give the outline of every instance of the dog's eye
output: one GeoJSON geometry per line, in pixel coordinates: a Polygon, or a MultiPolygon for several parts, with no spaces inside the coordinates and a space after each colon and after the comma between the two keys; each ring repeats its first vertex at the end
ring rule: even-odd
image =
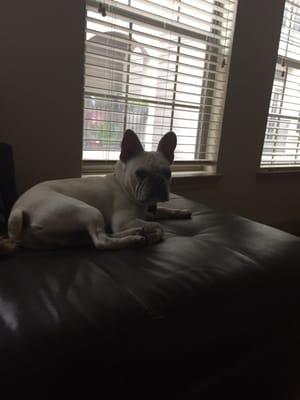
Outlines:
{"type": "Polygon", "coordinates": [[[162,170],[162,172],[163,176],[167,179],[170,179],[171,177],[171,171],[169,169],[166,169],[162,170]]]}
{"type": "Polygon", "coordinates": [[[142,169],[138,169],[137,171],[136,169],[136,173],[135,171],[137,177],[140,179],[142,179],[146,178],[148,174],[146,170],[142,169]]]}

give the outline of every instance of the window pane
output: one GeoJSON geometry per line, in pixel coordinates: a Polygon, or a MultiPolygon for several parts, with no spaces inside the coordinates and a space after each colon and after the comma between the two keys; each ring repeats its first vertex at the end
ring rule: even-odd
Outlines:
{"type": "Polygon", "coordinates": [[[279,48],[279,58],[275,74],[269,110],[269,114],[261,163],[261,166],[295,166],[300,165],[300,63],[300,0],[286,1],[279,48]]]}
{"type": "Polygon", "coordinates": [[[92,1],[88,1],[87,16],[85,77],[85,105],[83,159],[88,160],[116,160],[119,156],[120,143],[125,129],[133,129],[139,136],[146,150],[156,150],[157,144],[164,133],[173,129],[179,138],[174,160],[203,160],[216,161],[217,147],[221,124],[223,103],[228,71],[224,59],[227,55],[232,33],[233,3],[226,1],[221,2],[176,0],[158,1],[131,0],[130,4],[125,0],[111,2],[113,8],[108,9],[106,17],[97,12],[92,1]]]}

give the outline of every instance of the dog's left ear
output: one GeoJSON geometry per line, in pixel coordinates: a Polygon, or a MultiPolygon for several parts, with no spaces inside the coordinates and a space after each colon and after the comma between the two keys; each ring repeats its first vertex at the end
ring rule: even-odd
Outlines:
{"type": "Polygon", "coordinates": [[[177,138],[175,133],[171,131],[170,131],[164,135],[161,139],[158,145],[157,151],[161,153],[169,162],[170,164],[173,162],[174,158],[174,153],[177,143],[177,138]]]}
{"type": "Polygon", "coordinates": [[[143,152],[144,150],[137,135],[131,130],[127,129],[124,134],[121,145],[121,149],[120,160],[124,162],[125,163],[130,159],[143,152]]]}

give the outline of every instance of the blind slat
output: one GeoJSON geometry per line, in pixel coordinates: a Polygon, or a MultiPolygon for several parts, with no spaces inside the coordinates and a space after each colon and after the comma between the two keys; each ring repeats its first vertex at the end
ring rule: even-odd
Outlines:
{"type": "MultiPolygon", "coordinates": [[[[175,21],[171,21],[166,18],[161,17],[152,14],[144,15],[137,9],[133,11],[133,6],[130,11],[125,8],[127,7],[122,7],[121,3],[117,6],[112,5],[108,9],[110,13],[117,14],[119,19],[124,19],[124,21],[138,21],[138,23],[142,23],[149,26],[149,25],[166,31],[175,33],[188,38],[193,38],[205,42],[212,45],[214,44],[218,44],[220,39],[226,39],[225,36],[212,33],[183,24],[178,23],[175,21]]],[[[93,3],[95,2],[91,0],[93,3]]]]}
{"type": "MultiPolygon", "coordinates": [[[[162,92],[168,92],[172,94],[174,93],[179,94],[188,94],[192,96],[197,96],[197,97],[201,96],[203,100],[206,99],[222,100],[223,98],[224,97],[216,96],[211,96],[202,94],[198,92],[194,92],[192,95],[190,91],[184,91],[172,88],[173,89],[169,89],[163,86],[158,89],[162,92]]],[[[108,88],[103,88],[100,84],[99,88],[98,86],[96,87],[100,90],[112,90],[113,92],[112,86],[113,84],[117,84],[125,86],[128,83],[125,81],[121,81],[114,79],[104,78],[86,73],[86,78],[90,78],[91,82],[99,81],[105,81],[111,83],[111,88],[109,85],[108,88]]],[[[154,86],[138,83],[134,83],[136,82],[132,81],[130,82],[129,82],[131,86],[135,88],[146,89],[156,89],[156,87],[154,86]]],[[[213,89],[206,88],[200,87],[203,91],[213,91],[213,89]]],[[[88,82],[86,86],[90,86],[88,82]]],[[[121,92],[123,91],[118,90],[116,91],[121,92]]],[[[127,90],[124,90],[125,94],[127,90]]],[[[127,92],[131,93],[131,91],[127,92]]]]}
{"type": "MultiPolygon", "coordinates": [[[[162,32],[156,30],[156,34],[144,31],[142,26],[137,24],[133,24],[129,31],[135,36],[141,38],[146,41],[150,39],[156,42],[160,40],[162,36],[162,32]]],[[[101,21],[101,27],[102,31],[95,29],[97,24],[99,24],[99,20],[89,17],[86,19],[88,23],[86,28],[86,32],[91,33],[98,34],[106,32],[115,28],[115,24],[105,21],[101,21]],[[103,32],[103,30],[104,27],[109,29],[103,32]]],[[[203,45],[207,46],[207,43],[189,39],[181,42],[181,48],[193,51],[199,51],[203,50],[203,45]]],[[[164,36],[164,43],[175,47],[178,43],[177,41],[178,35],[170,35],[168,36],[164,36]],[[172,40],[172,36],[176,38],[172,40]]],[[[221,45],[215,44],[212,46],[215,50],[210,52],[208,49],[208,54],[217,54],[216,51],[217,50],[222,50],[230,48],[226,45],[221,45]]],[[[128,27],[118,26],[118,32],[128,34],[128,27]]]]}
{"type": "MultiPolygon", "coordinates": [[[[101,140],[101,144],[105,145],[108,144],[121,144],[121,140],[115,140],[108,139],[104,140],[101,140]]],[[[215,149],[213,152],[212,150],[208,152],[206,151],[200,151],[200,150],[195,153],[200,154],[214,154],[216,153],[215,149]]],[[[180,141],[178,141],[178,146],[182,147],[183,146],[191,146],[191,144],[189,143],[180,143],[180,141]]],[[[92,138],[88,138],[90,139],[84,138],[84,142],[93,142],[98,139],[92,138]]],[[[156,143],[146,141],[142,142],[146,145],[156,145],[156,143]]],[[[112,133],[115,131],[111,131],[112,133]]],[[[212,145],[211,147],[213,147],[212,145]]],[[[159,137],[160,139],[160,136],[159,137]]],[[[183,151],[184,153],[184,150],[183,151]]]]}
{"type": "MultiPolygon", "coordinates": [[[[225,13],[233,13],[232,7],[234,3],[232,2],[227,4],[231,4],[231,9],[230,7],[228,8],[217,6],[215,1],[207,2],[208,1],[197,0],[197,2],[192,5],[181,0],[178,1],[174,0],[172,4],[176,4],[177,8],[184,6],[184,7],[192,13],[200,13],[203,15],[211,16],[211,14],[207,9],[208,5],[210,8],[212,7],[217,11],[222,14],[225,13]]],[[[151,1],[143,0],[143,3],[147,3],[151,5],[153,4],[151,1]]],[[[157,5],[157,3],[154,4],[157,5]]],[[[192,14],[187,14],[190,15],[192,14]]]]}
{"type": "MultiPolygon", "coordinates": [[[[300,159],[300,148],[298,149],[299,151],[299,155],[297,152],[296,154],[288,153],[282,154],[278,152],[278,153],[276,152],[275,154],[269,153],[266,152],[265,156],[268,157],[266,156],[281,157],[286,157],[286,163],[289,159],[289,157],[294,157],[292,158],[299,157],[300,159]]],[[[284,162],[283,159],[282,162],[284,162]]]]}
{"type": "MultiPolygon", "coordinates": [[[[195,111],[199,111],[202,115],[206,114],[207,116],[214,115],[220,117],[220,112],[205,111],[211,106],[202,105],[198,106],[182,104],[177,101],[174,105],[178,110],[182,110],[186,113],[190,112],[191,113],[195,113],[195,111]]],[[[142,98],[136,98],[128,97],[128,104],[133,103],[137,101],[141,101],[143,103],[148,103],[156,106],[154,107],[163,110],[167,107],[172,108],[173,104],[169,102],[158,101],[152,100],[145,100],[142,98]],[[159,107],[164,106],[166,107],[159,107]]],[[[114,100],[124,100],[124,97],[114,95],[110,94],[109,97],[98,94],[92,92],[86,91],[85,94],[89,96],[95,97],[96,96],[100,99],[105,99],[105,102],[109,100],[112,105],[114,100]]]]}
{"type": "MultiPolygon", "coordinates": [[[[143,10],[131,6],[127,6],[122,3],[118,3],[106,0],[104,4],[108,14],[112,14],[129,21],[136,21],[171,32],[175,32],[181,35],[189,37],[194,37],[195,39],[202,40],[212,43],[216,43],[221,38],[225,38],[221,33],[220,35],[197,28],[196,27],[165,18],[158,14],[151,12],[146,12],[143,10]]],[[[93,12],[97,8],[99,3],[94,0],[87,0],[88,10],[90,5],[93,12]]],[[[219,9],[218,5],[211,4],[211,9],[221,12],[225,10],[219,9]]],[[[152,3],[153,8],[158,4],[152,3]]]]}
{"type": "MultiPolygon", "coordinates": [[[[124,95],[128,94],[128,100],[135,101],[143,100],[144,101],[154,102],[155,96],[148,95],[141,93],[135,93],[131,91],[125,92],[127,91],[121,91],[116,89],[106,88],[108,89],[92,86],[87,83],[86,87],[90,92],[94,89],[94,95],[103,95],[103,92],[124,94],[124,95]]],[[[197,103],[193,101],[174,101],[173,102],[171,98],[166,100],[163,104],[174,105],[178,104],[178,106],[183,108],[187,107],[197,109],[199,109],[199,105],[196,105],[197,103]]],[[[222,108],[222,105],[216,105],[208,104],[204,107],[211,108],[222,108]]],[[[164,92],[164,89],[161,89],[161,92],[164,92]]],[[[107,96],[111,96],[109,93],[107,96]]],[[[113,95],[117,97],[119,95],[113,95]]]]}
{"type": "MultiPolygon", "coordinates": [[[[146,125],[150,127],[152,126],[155,127],[161,128],[168,129],[168,125],[155,124],[151,124],[147,123],[147,124],[139,122],[136,122],[130,121],[130,124],[133,125],[137,125],[141,126],[146,125]]],[[[194,132],[195,128],[196,127],[189,127],[178,125],[177,127],[178,129],[193,130],[194,132]]],[[[100,121],[105,121],[114,124],[122,124],[122,121],[107,119],[109,120],[102,120],[100,121]]],[[[99,122],[99,120],[93,119],[84,119],[84,121],[92,122],[95,123],[99,122]]],[[[97,131],[97,129],[93,129],[86,127],[86,131],[97,131]]],[[[195,137],[195,135],[185,135],[181,137],[195,137]]],[[[217,131],[217,129],[211,128],[210,127],[209,131],[217,131]]],[[[152,136],[155,136],[155,134],[152,134],[152,136]]]]}
{"type": "MultiPolygon", "coordinates": [[[[181,135],[182,134],[177,134],[177,139],[188,139],[186,138],[196,139],[196,135],[185,135],[187,134],[181,135]]],[[[94,129],[86,128],[86,131],[91,132],[98,132],[98,129],[94,129]]],[[[149,136],[153,137],[157,137],[156,136],[160,138],[161,136],[161,134],[156,134],[154,133],[149,136]]],[[[160,128],[167,129],[168,129],[168,126],[154,125],[160,128]]],[[[217,139],[217,136],[210,136],[210,139],[217,139]]],[[[100,139],[96,136],[92,138],[94,139],[93,140],[97,139],[98,140],[100,139]]],[[[89,141],[90,137],[88,138],[83,138],[89,141]]],[[[212,144],[210,145],[213,147],[216,145],[212,144]]],[[[180,127],[180,129],[183,129],[183,127],[180,127]]],[[[132,122],[131,125],[134,125],[132,122]]],[[[203,146],[207,146],[205,145],[203,144],[203,146]]]]}
{"type": "MultiPolygon", "coordinates": [[[[125,114],[125,111],[112,110],[111,107],[107,108],[103,107],[102,105],[101,109],[96,107],[92,108],[85,105],[85,110],[98,112],[96,111],[107,111],[112,114],[125,114]]],[[[194,122],[199,120],[199,118],[188,118],[185,114],[184,120],[194,122]]],[[[195,110],[184,110],[185,113],[191,113],[195,114],[195,110]]],[[[139,113],[127,111],[126,114],[129,115],[135,115],[139,113]]],[[[163,119],[165,118],[170,119],[170,116],[165,115],[161,115],[160,118],[163,119]]],[[[157,114],[149,113],[148,113],[148,116],[153,117],[157,116],[155,115],[157,114]]],[[[180,120],[184,119],[174,116],[173,115],[173,119],[175,120],[179,119],[180,120]]],[[[155,108],[165,110],[165,108],[161,108],[156,106],[155,108]]],[[[111,105],[111,101],[108,100],[109,105],[111,105]]],[[[120,105],[124,105],[124,103],[117,103],[120,105]]],[[[213,122],[218,122],[218,120],[217,120],[213,122]]],[[[130,103],[129,106],[131,105],[130,103]]]]}
{"type": "MultiPolygon", "coordinates": [[[[184,53],[180,53],[183,59],[200,62],[202,61],[207,64],[216,65],[220,65],[220,62],[218,62],[200,57],[184,53]]],[[[96,49],[102,48],[106,49],[111,50],[111,43],[95,43],[91,42],[88,47],[96,49]]],[[[128,50],[120,48],[115,48],[115,52],[126,55],[134,55],[136,56],[140,53],[137,53],[133,50],[128,50]]],[[[154,59],[165,60],[163,58],[152,55],[150,56],[146,53],[140,54],[140,58],[149,58],[154,59]]],[[[164,50],[158,46],[149,45],[145,45],[146,48],[162,52],[163,54],[164,50]]],[[[166,49],[165,52],[170,56],[177,56],[178,52],[175,50],[166,49]]],[[[133,43],[129,40],[125,40],[121,38],[118,38],[118,42],[130,45],[130,42],[133,46],[133,43]]],[[[100,33],[96,35],[101,37],[101,34],[104,39],[108,37],[100,33]]],[[[185,65],[189,66],[189,63],[180,63],[181,65],[185,65]]],[[[217,58],[218,54],[214,53],[214,58],[217,58]]],[[[167,59],[166,61],[175,62],[171,59],[167,59]]],[[[205,53],[205,51],[199,49],[199,52],[205,53]]],[[[176,46],[178,47],[178,42],[176,46]]]]}
{"type": "MultiPolygon", "coordinates": [[[[187,10],[192,8],[188,8],[187,4],[182,2],[183,3],[177,3],[176,9],[167,7],[164,3],[159,4],[155,2],[155,11],[156,11],[155,15],[162,15],[166,13],[169,13],[172,19],[172,20],[177,21],[181,18],[185,18],[191,21],[195,21],[197,24],[201,23],[208,27],[208,29],[211,29],[211,21],[208,21],[203,18],[204,12],[201,13],[202,18],[196,16],[198,10],[195,6],[193,9],[193,13],[188,14],[182,10],[187,10]]],[[[142,6],[148,6],[149,8],[153,7],[153,3],[151,1],[143,0],[138,0],[138,3],[136,0],[134,9],[142,10],[144,7],[142,6]],[[138,4],[140,7],[136,8],[138,4]]],[[[227,22],[227,17],[220,17],[219,14],[212,15],[212,13],[207,12],[205,13],[211,20],[214,16],[214,21],[218,21],[220,23],[227,22]]],[[[227,14],[227,10],[223,10],[220,14],[227,14]]],[[[211,3],[211,8],[215,7],[211,3]]]]}
{"type": "MultiPolygon", "coordinates": [[[[225,71],[216,72],[218,71],[209,70],[208,68],[196,67],[196,66],[168,61],[168,63],[165,63],[177,67],[188,67],[189,70],[194,70],[196,73],[187,73],[179,71],[177,75],[193,78],[199,78],[199,71],[204,72],[208,74],[221,75],[227,74],[225,71]],[[197,76],[196,71],[198,71],[198,75],[197,76]]],[[[145,69],[151,69],[155,71],[159,71],[164,72],[171,74],[171,72],[175,73],[177,69],[169,70],[166,68],[158,67],[147,64],[145,69]]],[[[99,55],[92,53],[86,51],[86,55],[94,57],[95,56],[98,60],[103,59],[108,59],[114,62],[120,62],[120,60],[116,58],[112,57],[107,57],[103,55],[99,55]]],[[[131,62],[133,61],[128,62],[124,61],[124,66],[128,66],[133,65],[136,67],[141,67],[141,63],[131,62]]],[[[217,82],[224,83],[224,80],[211,78],[210,75],[206,78],[206,80],[210,80],[213,82],[217,82]]],[[[91,64],[87,64],[87,66],[89,65],[91,64]]],[[[107,67],[103,67],[107,69],[107,67]]]]}
{"type": "MultiPolygon", "coordinates": [[[[115,73],[120,73],[125,76],[136,77],[137,79],[141,78],[145,78],[150,80],[154,80],[157,82],[163,82],[167,84],[172,83],[174,83],[174,80],[170,78],[168,79],[164,77],[160,76],[148,76],[145,74],[141,74],[132,71],[130,72],[123,71],[119,69],[112,68],[109,70],[115,73]]],[[[177,79],[177,83],[181,85],[181,86],[190,87],[191,89],[195,87],[198,88],[203,88],[204,86],[199,84],[193,83],[188,83],[177,79]]],[[[105,71],[107,67],[92,64],[90,63],[87,67],[86,65],[86,70],[95,70],[100,73],[99,69],[100,70],[105,71]]],[[[212,79],[197,77],[199,81],[199,79],[206,82],[217,82],[212,79]]],[[[214,87],[214,88],[210,90],[213,90],[217,92],[224,92],[224,88],[220,88],[214,87]]],[[[180,79],[182,73],[178,73],[174,72],[180,79]]],[[[225,82],[223,81],[217,81],[223,84],[225,82]]],[[[134,80],[131,81],[134,83],[134,80]]],[[[209,87],[206,88],[209,89],[209,87]]]]}
{"type": "MultiPolygon", "coordinates": [[[[130,28],[130,32],[137,37],[141,38],[145,41],[149,40],[149,39],[155,42],[160,41],[163,36],[159,30],[156,35],[141,30],[136,30],[136,23],[130,28]]],[[[201,52],[200,51],[206,52],[203,46],[207,46],[207,43],[193,40],[194,45],[191,45],[191,39],[186,42],[182,41],[181,44],[182,49],[201,52]],[[199,44],[196,47],[196,41],[199,44]]],[[[95,29],[95,26],[99,21],[90,17],[86,19],[88,23],[89,23],[86,28],[86,32],[88,33],[100,35],[107,38],[107,33],[110,30],[103,31],[95,29]]],[[[213,50],[207,49],[207,54],[218,55],[217,50],[221,50],[228,49],[229,46],[215,43],[212,47],[213,50]]],[[[164,43],[175,47],[179,44],[177,40],[178,36],[177,34],[176,37],[173,41],[170,36],[163,39],[164,43]]],[[[101,26],[112,30],[115,26],[115,24],[104,21],[101,21],[101,26]]],[[[129,27],[118,26],[118,32],[128,34],[129,27]]],[[[133,43],[127,40],[127,43],[132,44],[133,43]]],[[[122,42],[126,43],[124,38],[122,42]]]]}
{"type": "Polygon", "coordinates": [[[264,144],[261,162],[261,166],[266,167],[270,166],[274,167],[279,166],[300,166],[300,52],[300,2],[286,1],[285,10],[278,53],[278,63],[276,67],[276,72],[274,80],[267,124],[264,144]],[[289,7],[293,4],[292,8],[289,7]]]}

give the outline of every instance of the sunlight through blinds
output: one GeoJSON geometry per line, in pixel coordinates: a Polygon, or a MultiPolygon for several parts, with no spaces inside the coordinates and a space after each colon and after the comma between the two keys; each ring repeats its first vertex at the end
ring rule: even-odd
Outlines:
{"type": "Polygon", "coordinates": [[[261,162],[261,167],[279,167],[300,166],[300,0],[294,0],[292,1],[286,1],[285,7],[279,47],[278,56],[270,104],[266,131],[261,162]]]}
{"type": "Polygon", "coordinates": [[[197,161],[216,163],[226,87],[235,8],[235,1],[194,0],[125,0],[96,2],[87,0],[86,27],[85,84],[84,132],[83,160],[116,160],[119,156],[120,143],[124,131],[129,128],[136,131],[146,151],[155,150],[160,137],[169,130],[174,130],[178,138],[175,160],[197,161]]]}

